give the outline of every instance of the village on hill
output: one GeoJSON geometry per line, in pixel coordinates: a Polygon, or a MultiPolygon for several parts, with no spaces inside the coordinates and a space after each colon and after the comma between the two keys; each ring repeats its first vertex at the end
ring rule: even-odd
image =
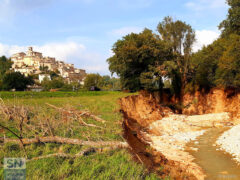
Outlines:
{"type": "Polygon", "coordinates": [[[51,81],[51,77],[49,73],[50,72],[54,72],[65,79],[68,83],[75,82],[77,82],[81,84],[84,84],[84,80],[86,76],[87,75],[85,70],[81,69],[75,68],[73,64],[64,63],[63,61],[58,61],[53,57],[45,57],[41,54],[43,53],[33,51],[33,47],[29,47],[27,52],[26,53],[22,52],[17,53],[13,55],[12,55],[11,59],[13,63],[11,69],[16,72],[21,72],[19,73],[26,75],[24,76],[34,75],[38,78],[34,80],[36,80],[40,83],[46,78],[51,81]]]}

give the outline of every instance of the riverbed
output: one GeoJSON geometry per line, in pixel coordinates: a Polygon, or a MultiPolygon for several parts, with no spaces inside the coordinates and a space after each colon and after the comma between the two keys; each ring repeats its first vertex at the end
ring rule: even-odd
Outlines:
{"type": "Polygon", "coordinates": [[[219,150],[219,146],[213,146],[215,143],[217,139],[223,132],[227,130],[226,128],[212,128],[208,130],[204,133],[204,134],[197,138],[197,140],[192,142],[187,145],[188,149],[194,149],[188,151],[195,159],[194,161],[203,168],[207,176],[206,180],[239,180],[240,178],[240,166],[233,160],[231,155],[223,151],[219,150]]]}

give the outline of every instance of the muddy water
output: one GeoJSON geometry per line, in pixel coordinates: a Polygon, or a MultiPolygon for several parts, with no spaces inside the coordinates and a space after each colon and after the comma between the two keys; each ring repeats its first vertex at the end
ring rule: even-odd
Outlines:
{"type": "Polygon", "coordinates": [[[203,135],[198,138],[197,142],[199,142],[198,144],[193,142],[188,144],[188,147],[198,148],[198,151],[188,151],[196,158],[195,162],[201,166],[204,170],[207,176],[206,180],[240,180],[240,166],[232,160],[230,155],[225,153],[222,151],[218,151],[216,150],[218,147],[213,146],[216,140],[226,129],[219,129],[216,128],[209,130],[203,135]]]}

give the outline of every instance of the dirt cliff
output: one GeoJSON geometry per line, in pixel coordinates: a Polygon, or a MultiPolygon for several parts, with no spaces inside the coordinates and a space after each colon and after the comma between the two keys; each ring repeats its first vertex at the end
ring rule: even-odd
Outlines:
{"type": "MultiPolygon", "coordinates": [[[[124,130],[124,137],[130,146],[132,152],[134,156],[138,161],[142,163],[151,171],[156,172],[159,176],[164,177],[171,176],[178,180],[187,179],[198,179],[195,177],[202,177],[203,180],[204,175],[201,169],[196,164],[192,163],[182,163],[178,161],[173,160],[167,157],[163,154],[155,149],[150,145],[151,139],[146,135],[151,134],[157,134],[157,132],[154,132],[154,129],[150,130],[148,128],[150,124],[157,120],[159,120],[168,115],[173,114],[171,110],[167,107],[160,106],[154,99],[148,96],[142,95],[138,95],[134,96],[130,96],[125,98],[122,98],[120,102],[121,106],[121,110],[123,114],[124,118],[123,126],[124,130]]],[[[181,155],[176,157],[176,158],[180,158],[181,155]]]]}
{"type": "Polygon", "coordinates": [[[220,113],[225,112],[229,112],[232,118],[232,121],[237,124],[239,123],[240,115],[240,92],[232,89],[227,90],[217,89],[213,89],[208,92],[209,93],[203,92],[196,92],[193,94],[188,93],[183,96],[183,102],[182,102],[185,107],[183,109],[183,114],[191,115],[196,114],[220,113]]]}
{"type": "Polygon", "coordinates": [[[171,148],[179,145],[178,141],[169,143],[167,140],[176,134],[164,134],[165,132],[169,133],[167,127],[162,129],[161,125],[157,128],[149,128],[156,122],[162,122],[159,120],[166,119],[166,123],[164,125],[172,121],[177,129],[175,133],[181,133],[180,129],[190,129],[190,131],[195,132],[203,128],[214,126],[217,124],[221,125],[232,124],[237,124],[240,116],[240,109],[239,105],[240,99],[240,93],[233,91],[225,91],[218,89],[214,89],[207,93],[197,92],[193,94],[185,94],[183,98],[183,102],[180,103],[173,98],[165,94],[161,99],[159,93],[151,93],[141,92],[140,95],[130,96],[120,100],[121,109],[124,119],[123,123],[124,137],[129,144],[132,152],[135,158],[142,163],[151,171],[155,171],[159,176],[164,177],[170,176],[175,179],[179,180],[186,179],[204,179],[205,177],[203,170],[197,164],[193,163],[193,157],[192,157],[182,149],[171,148]],[[173,110],[169,108],[169,104],[177,104],[181,104],[183,115],[176,115],[173,110]],[[153,146],[155,137],[159,139],[157,136],[168,138],[161,140],[160,150],[156,150],[158,146],[153,146]],[[204,117],[198,116],[188,116],[193,115],[211,114],[212,113],[221,113],[216,116],[215,114],[204,117]],[[209,117],[209,121],[204,120],[209,117]],[[182,126],[182,128],[178,128],[177,126],[182,126]],[[217,120],[213,120],[218,116],[217,120]],[[195,119],[192,122],[191,119],[195,119]]]}

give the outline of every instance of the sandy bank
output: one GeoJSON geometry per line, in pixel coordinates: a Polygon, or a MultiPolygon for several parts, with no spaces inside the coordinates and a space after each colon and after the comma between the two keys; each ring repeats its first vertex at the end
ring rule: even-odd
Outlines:
{"type": "Polygon", "coordinates": [[[216,144],[220,146],[220,149],[225,151],[229,153],[233,156],[233,159],[237,161],[240,165],[240,125],[238,125],[231,128],[231,129],[225,132],[220,136],[216,142],[216,144]]]}

